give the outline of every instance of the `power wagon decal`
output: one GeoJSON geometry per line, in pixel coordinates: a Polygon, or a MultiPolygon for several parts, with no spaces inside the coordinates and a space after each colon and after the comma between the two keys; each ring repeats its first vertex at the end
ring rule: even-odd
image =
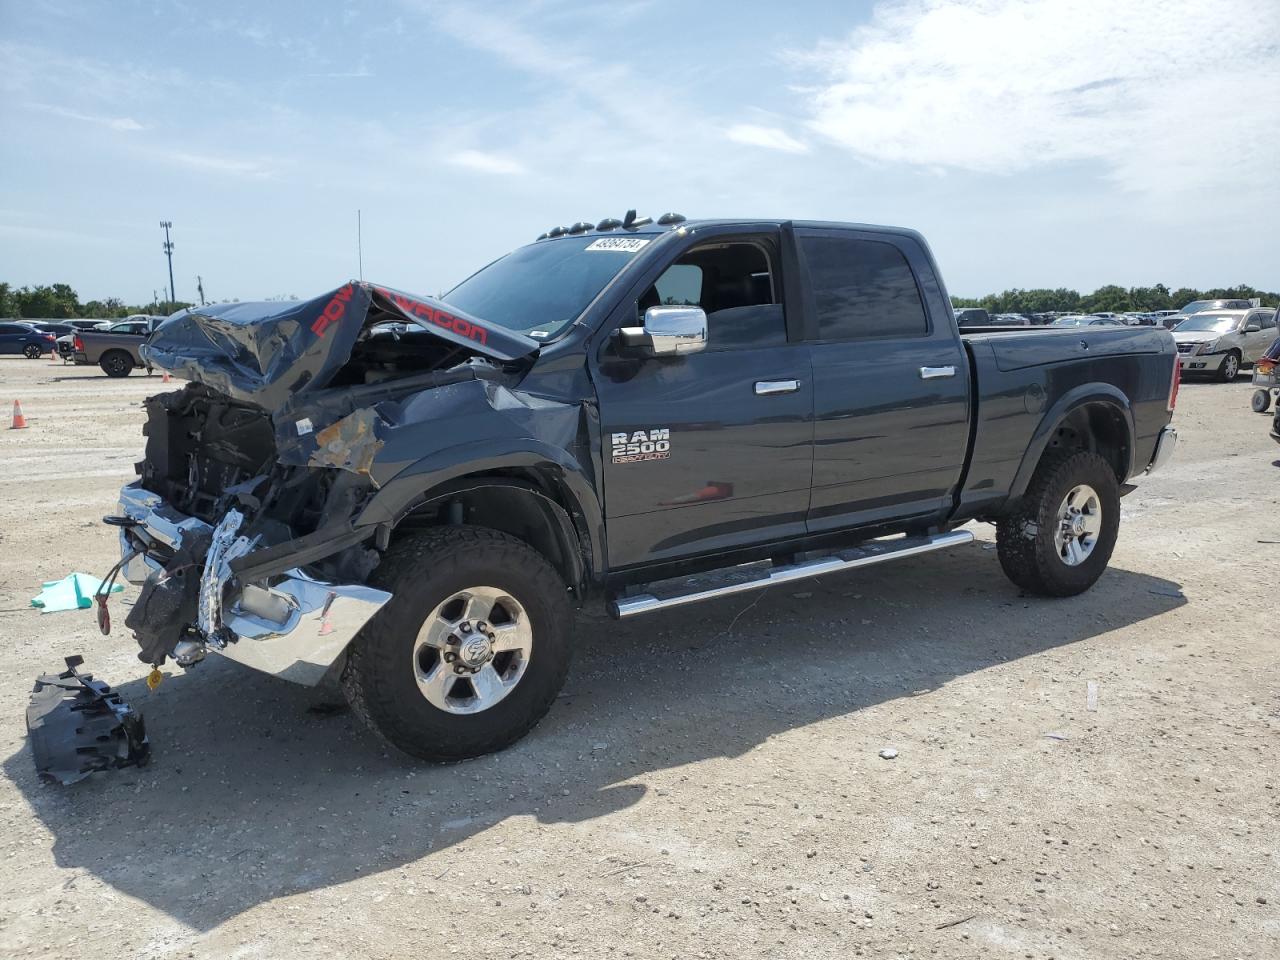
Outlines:
{"type": "MultiPolygon", "coordinates": [[[[488,331],[479,325],[422,301],[383,287],[373,286],[371,290],[392,304],[407,316],[418,317],[482,345],[488,345],[488,331]]],[[[356,285],[350,282],[336,291],[310,327],[317,337],[324,337],[328,328],[342,319],[352,298],[356,285]]]]}
{"type": "Polygon", "coordinates": [[[616,432],[611,435],[612,459],[613,464],[620,464],[669,459],[671,454],[670,428],[654,428],[647,430],[639,430],[628,432],[616,432]]]}

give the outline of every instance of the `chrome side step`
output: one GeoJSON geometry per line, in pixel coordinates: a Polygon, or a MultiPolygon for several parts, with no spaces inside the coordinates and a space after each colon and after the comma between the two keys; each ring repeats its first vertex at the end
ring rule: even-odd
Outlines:
{"type": "Polygon", "coordinates": [[[609,615],[619,619],[813,577],[848,570],[970,543],[974,540],[974,534],[966,529],[922,537],[910,537],[869,541],[855,548],[800,561],[790,565],[761,567],[758,563],[728,569],[725,573],[749,574],[746,578],[718,586],[679,592],[678,586],[690,587],[692,582],[705,577],[684,578],[680,581],[669,581],[676,589],[662,596],[648,593],[614,599],[609,605],[609,615]]]}

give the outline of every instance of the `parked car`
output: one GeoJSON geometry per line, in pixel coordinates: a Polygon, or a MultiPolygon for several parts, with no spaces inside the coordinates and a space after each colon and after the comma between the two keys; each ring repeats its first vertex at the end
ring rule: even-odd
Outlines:
{"type": "Polygon", "coordinates": [[[1183,372],[1193,374],[1213,374],[1226,383],[1233,381],[1244,364],[1253,362],[1260,358],[1277,335],[1276,310],[1271,307],[1230,310],[1199,311],[1183,319],[1173,330],[1183,372]]]}
{"type": "Polygon", "coordinates": [[[959,326],[991,326],[993,322],[988,312],[982,308],[954,308],[954,315],[959,326]]]}
{"type": "Polygon", "coordinates": [[[1094,315],[1068,315],[1055,320],[1048,326],[1059,327],[1104,326],[1115,327],[1126,326],[1118,320],[1094,315]]]}
{"type": "Polygon", "coordinates": [[[55,338],[67,334],[73,333],[76,328],[68,323],[59,322],[37,321],[29,321],[29,324],[42,332],[52,334],[55,338]]]}
{"type": "Polygon", "coordinates": [[[14,321],[0,322],[0,354],[21,355],[31,359],[37,359],[55,348],[55,336],[40,330],[30,323],[14,321]]]}
{"type": "Polygon", "coordinates": [[[144,586],[127,619],[146,663],[194,665],[212,652],[301,683],[338,679],[359,716],[401,749],[428,760],[459,760],[505,747],[526,733],[556,700],[572,652],[573,605],[598,602],[619,619],[971,542],[970,520],[995,522],[1001,567],[1026,592],[1061,597],[1083,592],[1105,571],[1119,529],[1121,485],[1164,462],[1173,449],[1178,359],[1168,332],[1143,329],[960,331],[929,248],[913,230],[791,221],[639,221],[629,218],[559,229],[480,270],[438,300],[353,281],[306,303],[217,304],[169,320],[141,350],[149,362],[192,382],[146,400],[146,452],[111,524],[122,546],[125,577],[144,586]],[[413,325],[402,334],[372,332],[387,321],[413,325]]]}
{"type": "Polygon", "coordinates": [[[1196,313],[1213,310],[1225,310],[1250,309],[1254,304],[1248,299],[1209,299],[1194,301],[1184,306],[1178,313],[1184,317],[1196,313]]]}
{"type": "Polygon", "coordinates": [[[72,359],[78,364],[97,364],[110,377],[126,377],[136,367],[146,366],[137,349],[165,318],[157,317],[131,317],[111,324],[104,330],[81,330],[72,336],[72,359]]]}

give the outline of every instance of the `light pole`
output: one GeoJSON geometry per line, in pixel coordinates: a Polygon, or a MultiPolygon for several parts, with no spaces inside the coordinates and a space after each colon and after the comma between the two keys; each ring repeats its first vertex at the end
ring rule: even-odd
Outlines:
{"type": "Polygon", "coordinates": [[[165,230],[165,240],[163,245],[163,249],[168,260],[170,301],[171,304],[176,302],[176,296],[174,287],[172,261],[172,252],[175,246],[170,240],[169,232],[173,225],[171,221],[161,221],[160,226],[165,230]]]}
{"type": "Polygon", "coordinates": [[[205,296],[203,289],[201,276],[197,274],[197,289],[201,306],[206,305],[205,296]]]}

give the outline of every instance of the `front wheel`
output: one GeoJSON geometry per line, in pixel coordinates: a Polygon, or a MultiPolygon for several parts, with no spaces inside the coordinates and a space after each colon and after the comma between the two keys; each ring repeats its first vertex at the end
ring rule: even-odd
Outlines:
{"type": "Polygon", "coordinates": [[[1219,370],[1219,376],[1222,381],[1229,383],[1234,381],[1237,377],[1239,373],[1241,365],[1241,357],[1239,353],[1233,350],[1225,356],[1219,370]]]}
{"type": "Polygon", "coordinates": [[[1269,409],[1271,402],[1271,398],[1270,391],[1266,389],[1257,389],[1253,394],[1251,400],[1251,406],[1253,411],[1257,413],[1265,413],[1269,409]]]}
{"type": "Polygon", "coordinates": [[[447,527],[402,539],[386,552],[370,583],[394,594],[352,642],[343,676],[343,688],[357,716],[398,749],[427,761],[459,761],[502,749],[524,736],[547,712],[563,684],[570,660],[572,616],[566,585],[545,558],[520,540],[485,527],[447,527]]]}
{"type": "Polygon", "coordinates": [[[23,355],[28,359],[39,359],[42,354],[40,347],[34,344],[29,344],[23,348],[23,355]]]}
{"type": "Polygon", "coordinates": [[[1118,532],[1120,506],[1118,481],[1110,463],[1095,453],[1084,451],[1052,455],[1041,462],[1017,510],[997,523],[998,555],[1002,568],[1011,581],[1029,592],[1047,596],[1072,596],[1087,590],[1103,573],[1114,548],[1118,532]]]}

